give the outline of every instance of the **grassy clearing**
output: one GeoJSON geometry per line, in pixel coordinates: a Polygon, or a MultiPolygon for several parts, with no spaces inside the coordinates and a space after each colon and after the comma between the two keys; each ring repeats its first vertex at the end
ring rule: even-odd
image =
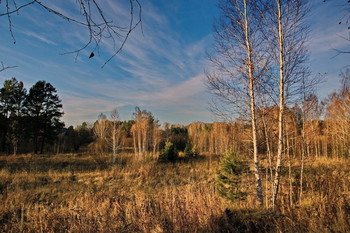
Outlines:
{"type": "MultiPolygon", "coordinates": [[[[265,209],[257,209],[252,176],[244,177],[244,190],[250,193],[245,201],[230,203],[219,197],[215,187],[215,170],[218,165],[218,157],[183,161],[167,164],[160,164],[152,160],[143,162],[135,161],[131,154],[124,154],[115,167],[110,165],[111,156],[94,157],[86,154],[65,154],[63,155],[38,155],[0,156],[0,197],[2,204],[0,208],[0,223],[2,231],[9,232],[210,232],[350,232],[350,161],[324,158],[313,161],[307,161],[305,172],[305,182],[302,202],[289,206],[287,171],[284,178],[279,206],[276,212],[265,209]]],[[[297,181],[294,177],[294,192],[297,193],[297,181]]],[[[293,167],[295,175],[299,165],[294,162],[293,167]]]]}

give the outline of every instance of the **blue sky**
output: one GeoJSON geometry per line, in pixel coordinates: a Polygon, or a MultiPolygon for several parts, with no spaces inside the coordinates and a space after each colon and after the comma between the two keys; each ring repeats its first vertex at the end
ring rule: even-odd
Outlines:
{"type": "MultiPolygon", "coordinates": [[[[14,34],[16,41],[15,45],[8,30],[7,18],[0,16],[0,60],[6,64],[19,66],[0,73],[0,82],[13,77],[24,82],[28,90],[37,80],[46,80],[56,87],[62,100],[65,114],[63,118],[67,126],[80,124],[84,121],[94,122],[102,111],[107,114],[116,106],[123,120],[131,119],[135,106],[151,111],[162,122],[187,124],[194,121],[212,122],[215,118],[208,109],[209,96],[204,83],[205,78],[204,71],[208,65],[205,52],[212,46],[212,25],[218,13],[215,0],[179,0],[175,1],[163,0],[141,1],[142,9],[143,33],[140,27],[132,33],[122,52],[102,69],[100,68],[113,52],[113,44],[107,40],[102,43],[99,51],[93,59],[88,59],[92,47],[80,53],[75,63],[75,55],[58,55],[77,49],[87,41],[87,30],[72,23],[66,22],[35,7],[24,8],[18,16],[12,16],[14,34]]],[[[340,86],[338,75],[349,62],[349,55],[335,56],[334,48],[350,48],[349,44],[341,37],[349,37],[348,24],[338,24],[344,14],[339,4],[346,0],[337,0],[324,3],[323,0],[311,0],[312,8],[309,20],[312,30],[310,44],[310,66],[313,73],[327,73],[326,80],[319,87],[319,95],[324,97],[340,86]]],[[[107,15],[121,23],[127,23],[128,12],[126,8],[129,1],[124,0],[118,1],[106,0],[101,2],[107,15]]],[[[55,1],[53,7],[70,15],[74,15],[73,0],[55,1]]]]}

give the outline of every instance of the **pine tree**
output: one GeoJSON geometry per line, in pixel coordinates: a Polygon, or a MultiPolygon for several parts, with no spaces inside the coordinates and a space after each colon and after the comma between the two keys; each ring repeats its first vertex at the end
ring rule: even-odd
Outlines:
{"type": "Polygon", "coordinates": [[[5,80],[3,87],[0,90],[0,117],[1,121],[0,128],[1,133],[0,134],[2,146],[2,149],[4,152],[6,143],[12,144],[12,146],[14,156],[17,152],[19,142],[21,138],[23,138],[23,131],[24,126],[23,121],[23,109],[25,108],[24,103],[26,96],[26,90],[24,87],[23,82],[19,81],[15,78],[10,79],[12,80],[5,80]]]}
{"type": "Polygon", "coordinates": [[[26,101],[26,105],[29,118],[27,119],[31,122],[27,122],[32,126],[31,132],[34,143],[35,153],[43,153],[45,143],[53,141],[57,136],[59,131],[63,128],[64,124],[59,120],[63,114],[61,101],[56,93],[56,90],[51,84],[44,81],[38,81],[30,90],[26,101]]]}

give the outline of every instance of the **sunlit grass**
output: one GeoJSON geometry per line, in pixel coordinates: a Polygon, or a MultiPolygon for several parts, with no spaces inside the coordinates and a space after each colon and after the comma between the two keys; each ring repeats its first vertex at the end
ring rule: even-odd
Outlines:
{"type": "MultiPolygon", "coordinates": [[[[140,161],[134,160],[132,154],[123,154],[116,165],[111,166],[111,155],[104,155],[97,158],[88,154],[39,155],[27,155],[15,156],[0,156],[1,167],[0,172],[0,223],[4,232],[154,232],[227,232],[248,231],[275,232],[280,230],[313,232],[349,231],[350,194],[349,190],[350,176],[350,161],[323,158],[318,161],[307,160],[305,171],[305,184],[303,198],[301,204],[296,201],[293,207],[288,206],[288,184],[286,174],[283,179],[279,207],[276,212],[266,209],[257,209],[252,174],[244,178],[244,190],[250,192],[246,200],[230,203],[219,196],[215,187],[215,171],[218,165],[218,157],[184,160],[174,163],[159,163],[155,160],[140,161]]],[[[293,190],[297,192],[297,185],[293,190]]]]}

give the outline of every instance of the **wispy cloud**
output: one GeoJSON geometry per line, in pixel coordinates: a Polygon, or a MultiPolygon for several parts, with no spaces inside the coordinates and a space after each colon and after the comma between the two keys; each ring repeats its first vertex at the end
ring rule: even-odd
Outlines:
{"type": "Polygon", "coordinates": [[[28,36],[32,37],[36,39],[38,39],[43,42],[51,45],[56,45],[58,44],[48,39],[43,36],[38,34],[31,31],[32,32],[26,31],[22,31],[20,32],[28,36]]]}
{"type": "Polygon", "coordinates": [[[178,84],[166,87],[154,93],[147,93],[141,96],[142,99],[149,101],[149,104],[156,103],[157,106],[171,106],[178,105],[190,107],[195,105],[193,97],[200,95],[205,91],[204,80],[205,78],[203,74],[197,76],[189,78],[189,79],[182,82],[178,84]]]}
{"type": "MultiPolygon", "coordinates": [[[[79,124],[85,121],[94,122],[98,113],[111,111],[115,107],[119,107],[123,111],[132,111],[134,106],[153,111],[154,115],[163,121],[184,122],[207,119],[205,86],[204,85],[205,51],[211,40],[210,34],[198,40],[185,40],[183,35],[175,28],[170,18],[158,6],[155,1],[147,1],[142,4],[143,30],[139,27],[130,36],[121,53],[103,69],[99,69],[103,62],[111,56],[119,45],[123,37],[114,44],[110,39],[104,38],[101,42],[99,51],[95,51],[95,58],[87,59],[92,47],[80,54],[78,63],[74,63],[74,57],[57,57],[53,58],[45,57],[50,48],[55,48],[56,53],[71,51],[79,48],[87,42],[88,34],[86,29],[76,24],[62,21],[57,17],[50,17],[40,22],[47,13],[37,8],[29,9],[23,15],[27,21],[18,27],[28,43],[33,43],[37,50],[29,56],[30,47],[25,51],[7,51],[8,54],[13,53],[13,61],[29,70],[26,75],[21,69],[23,76],[18,78],[26,77],[28,83],[35,79],[44,79],[50,81],[58,90],[58,94],[62,99],[65,113],[64,120],[67,124],[79,124]],[[57,61],[56,65],[52,65],[51,61],[57,61]],[[30,12],[35,12],[34,17],[30,12]]],[[[107,17],[123,27],[127,27],[130,18],[129,1],[119,1],[107,0],[100,3],[107,17]]],[[[67,15],[74,16],[71,8],[66,6],[76,1],[72,0],[68,2],[50,2],[51,6],[67,15]]],[[[130,117],[132,112],[121,112],[122,115],[130,117]]]]}
{"type": "Polygon", "coordinates": [[[337,49],[340,50],[349,48],[349,41],[345,40],[344,37],[349,36],[347,26],[338,22],[341,20],[341,8],[339,5],[338,1],[331,1],[321,2],[317,0],[310,1],[312,8],[310,22],[311,26],[310,41],[310,63],[311,69],[315,75],[319,73],[327,73],[325,80],[319,86],[318,93],[322,99],[327,96],[331,91],[339,87],[340,84],[339,79],[339,74],[342,69],[349,64],[348,60],[341,55],[338,54],[337,49]]]}

